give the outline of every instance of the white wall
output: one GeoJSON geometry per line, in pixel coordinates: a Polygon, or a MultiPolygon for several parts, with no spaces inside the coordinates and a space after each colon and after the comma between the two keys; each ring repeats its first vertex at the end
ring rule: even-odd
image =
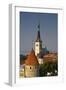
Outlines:
{"type": "Polygon", "coordinates": [[[12,89],[19,90],[17,89],[23,90],[21,89],[26,90],[34,90],[36,89],[41,90],[39,89],[46,90],[66,90],[65,87],[66,79],[66,59],[65,61],[66,57],[66,53],[65,55],[66,51],[66,4],[65,2],[66,0],[4,0],[0,0],[0,90],[8,90],[12,89]],[[9,41],[8,34],[8,25],[9,27],[8,18],[8,4],[12,2],[16,1],[17,4],[19,1],[21,1],[22,5],[32,5],[30,6],[35,5],[36,7],[36,5],[40,7],[40,6],[44,6],[48,5],[48,6],[52,7],[56,6],[57,7],[61,6],[64,7],[64,19],[63,17],[64,21],[65,25],[64,23],[64,28],[63,33],[64,31],[63,40],[63,45],[61,42],[62,46],[63,47],[64,47],[62,52],[63,54],[63,60],[65,60],[64,65],[65,69],[62,70],[64,70],[64,74],[65,78],[64,76],[65,82],[65,83],[61,83],[51,84],[48,85],[43,83],[41,84],[40,82],[40,85],[30,85],[32,86],[28,85],[30,86],[25,86],[25,85],[21,87],[20,85],[20,87],[16,87],[12,88],[8,86],[7,81],[8,83],[8,54],[9,56],[8,51],[8,39],[9,41]]]}

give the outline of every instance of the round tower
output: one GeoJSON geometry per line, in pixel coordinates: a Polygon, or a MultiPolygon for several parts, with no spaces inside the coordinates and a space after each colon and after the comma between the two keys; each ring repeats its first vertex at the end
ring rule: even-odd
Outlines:
{"type": "Polygon", "coordinates": [[[39,65],[36,55],[35,57],[35,53],[33,49],[32,49],[31,53],[30,53],[25,61],[25,77],[35,77],[39,76],[39,65]]]}
{"type": "Polygon", "coordinates": [[[35,42],[35,54],[36,56],[41,52],[42,48],[42,41],[40,35],[40,23],[38,26],[37,38],[35,42]]]}

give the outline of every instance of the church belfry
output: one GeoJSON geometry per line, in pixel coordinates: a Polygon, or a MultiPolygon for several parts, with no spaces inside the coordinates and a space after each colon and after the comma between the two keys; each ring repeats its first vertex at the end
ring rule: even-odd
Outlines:
{"type": "Polygon", "coordinates": [[[35,42],[35,55],[37,56],[40,52],[42,49],[42,42],[40,34],[40,23],[38,26],[37,38],[35,42]]]}

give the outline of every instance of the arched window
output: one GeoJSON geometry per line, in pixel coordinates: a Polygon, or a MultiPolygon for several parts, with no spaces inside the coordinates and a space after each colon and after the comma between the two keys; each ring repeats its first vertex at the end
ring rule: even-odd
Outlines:
{"type": "Polygon", "coordinates": [[[31,67],[30,68],[31,70],[31,67]]]}

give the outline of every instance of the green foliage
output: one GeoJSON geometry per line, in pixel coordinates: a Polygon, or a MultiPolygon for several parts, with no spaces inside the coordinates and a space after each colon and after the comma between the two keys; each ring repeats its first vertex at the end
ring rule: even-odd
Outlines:
{"type": "Polygon", "coordinates": [[[39,66],[39,76],[48,76],[47,74],[48,72],[52,74],[50,76],[56,76],[58,73],[57,74],[58,70],[58,63],[56,62],[45,62],[45,63],[39,66]]]}

